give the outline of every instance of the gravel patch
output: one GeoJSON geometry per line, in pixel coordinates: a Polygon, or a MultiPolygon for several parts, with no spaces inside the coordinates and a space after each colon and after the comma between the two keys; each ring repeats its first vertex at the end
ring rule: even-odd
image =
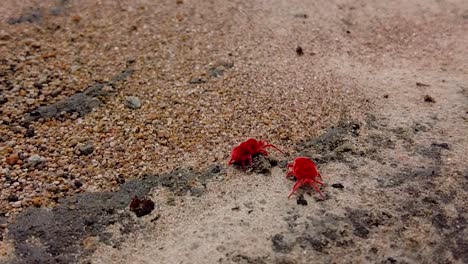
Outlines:
{"type": "MultiPolygon", "coordinates": [[[[123,5],[110,1],[97,2],[89,0],[77,2],[45,1],[38,3],[7,1],[0,8],[0,20],[6,24],[0,31],[0,82],[2,86],[0,132],[0,187],[0,211],[15,214],[29,206],[55,206],[60,198],[87,190],[102,191],[116,190],[122,182],[149,172],[159,174],[173,170],[182,163],[201,169],[227,162],[232,147],[251,137],[266,140],[289,151],[299,141],[319,134],[345,111],[356,112],[366,104],[352,79],[332,73],[322,67],[310,67],[307,60],[295,61],[299,58],[294,51],[298,43],[292,41],[280,48],[257,48],[271,41],[273,33],[246,38],[245,29],[237,26],[251,24],[246,17],[239,14],[233,19],[225,19],[239,3],[227,3],[221,7],[209,4],[198,6],[190,2],[162,4],[156,3],[130,3],[123,5]],[[38,166],[28,166],[28,159],[36,154],[47,160],[38,166]],[[22,206],[14,207],[7,199],[12,193],[17,195],[22,206]],[[18,23],[6,23],[13,17],[18,23]],[[41,16],[35,15],[34,10],[41,10],[41,16]],[[4,144],[14,141],[14,145],[4,144]]],[[[305,58],[312,50],[301,43],[305,58]]],[[[326,53],[314,56],[315,60],[326,59],[326,53]]],[[[330,53],[336,48],[324,43],[330,53]]],[[[269,163],[264,163],[264,173],[268,173],[269,163]]]]}

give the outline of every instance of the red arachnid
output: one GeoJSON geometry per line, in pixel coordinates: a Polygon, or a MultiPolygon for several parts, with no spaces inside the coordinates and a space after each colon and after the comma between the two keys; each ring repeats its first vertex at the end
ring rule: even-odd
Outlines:
{"type": "Polygon", "coordinates": [[[297,181],[288,197],[288,198],[298,190],[301,186],[306,185],[312,186],[320,194],[322,198],[325,198],[323,194],[316,184],[321,184],[319,185],[325,186],[325,185],[315,163],[310,159],[306,157],[297,157],[294,162],[288,165],[289,170],[286,176],[287,177],[295,176],[297,181]]]}
{"type": "Polygon", "coordinates": [[[240,163],[245,171],[245,161],[249,161],[251,167],[252,165],[252,159],[254,155],[260,154],[268,156],[266,149],[270,147],[275,149],[284,154],[282,151],[275,146],[265,141],[258,141],[255,139],[251,138],[246,141],[235,147],[232,151],[231,158],[228,164],[229,166],[233,163],[240,163]]]}

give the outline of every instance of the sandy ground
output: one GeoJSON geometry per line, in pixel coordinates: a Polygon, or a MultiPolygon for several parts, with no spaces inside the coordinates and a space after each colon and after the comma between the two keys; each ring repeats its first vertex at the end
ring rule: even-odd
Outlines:
{"type": "MultiPolygon", "coordinates": [[[[94,81],[97,69],[106,69],[97,75],[117,90],[116,95],[109,95],[95,110],[80,117],[54,116],[51,121],[33,120],[31,124],[38,132],[33,141],[59,132],[68,147],[71,133],[82,130],[84,139],[93,141],[97,147],[91,156],[76,155],[73,148],[62,153],[76,167],[75,177],[86,183],[78,189],[53,193],[44,204],[26,202],[19,207],[6,205],[1,228],[0,261],[7,263],[408,263],[468,263],[467,221],[468,150],[468,4],[464,1],[380,1],[370,4],[365,1],[279,1],[211,1],[200,4],[192,1],[138,2],[114,4],[109,1],[75,3],[71,1],[55,2],[41,8],[49,10],[61,5],[66,12],[31,23],[10,23],[5,30],[10,37],[16,38],[13,27],[43,27],[62,19],[71,23],[84,23],[83,29],[97,29],[104,41],[115,40],[120,49],[103,49],[101,56],[115,58],[118,62],[83,56],[83,63],[89,71],[82,82],[85,87],[94,81]],[[286,199],[294,182],[285,178],[285,164],[297,156],[308,156],[316,161],[327,185],[323,190],[327,197],[322,201],[315,191],[301,190],[308,205],[300,205],[295,198],[286,199]],[[267,169],[245,172],[226,166],[231,146],[251,135],[267,139],[287,151],[285,156],[272,152],[271,160],[260,158],[267,169]],[[142,138],[140,132],[116,134],[113,138],[126,151],[111,156],[97,138],[113,128],[90,130],[96,122],[111,124],[124,120],[122,132],[149,119],[156,121],[143,127],[155,130],[142,138]],[[157,206],[150,214],[139,219],[127,209],[133,195],[149,196],[157,206]],[[146,147],[145,142],[154,141],[170,147],[146,148],[142,166],[135,166],[136,153],[124,136],[138,138],[135,148],[146,147]],[[128,94],[143,98],[142,109],[127,111],[123,103],[128,94]],[[141,35],[122,37],[123,28],[114,26],[119,21],[136,24],[141,35]],[[107,176],[95,177],[104,170],[123,175],[124,181],[107,184],[107,176]],[[128,67],[135,71],[127,80],[112,81],[128,67]],[[98,160],[85,174],[82,164],[98,160]],[[157,136],[160,126],[167,128],[167,135],[157,136]],[[111,30],[101,31],[100,23],[106,23],[111,30]],[[128,16],[111,16],[118,10],[128,16]],[[117,169],[113,158],[124,164],[117,169]],[[194,122],[206,116],[206,124],[194,122]],[[163,108],[161,99],[171,98],[163,108]],[[296,53],[297,46],[301,46],[304,54],[296,53]],[[187,40],[181,40],[182,32],[187,32],[187,40]],[[185,145],[180,142],[193,139],[193,143],[185,145]],[[150,116],[167,110],[167,115],[150,116]],[[184,124],[198,129],[183,129],[184,124]]],[[[26,0],[25,4],[0,8],[2,20],[17,16],[35,4],[26,0]]],[[[25,121],[24,115],[41,104],[33,102],[9,116],[11,123],[25,121]]],[[[51,165],[61,161],[50,158],[46,167],[33,170],[39,175],[52,175],[51,165]]],[[[22,164],[5,165],[8,173],[23,177],[22,164]]],[[[36,143],[20,137],[16,141],[18,153],[36,143]]],[[[12,192],[25,190],[16,187],[8,192],[1,190],[6,203],[12,192]]],[[[75,93],[66,90],[63,98],[47,100],[47,106],[75,93]]],[[[9,39],[1,50],[9,53],[13,47],[9,39]]],[[[11,104],[11,89],[1,89],[11,104]]],[[[13,105],[3,104],[2,112],[9,111],[13,105]]],[[[44,194],[41,188],[31,200],[44,194]]],[[[58,140],[54,148],[61,148],[62,141],[58,140]]],[[[38,153],[46,158],[49,150],[38,153]]],[[[15,54],[1,53],[8,58],[15,54]]]]}

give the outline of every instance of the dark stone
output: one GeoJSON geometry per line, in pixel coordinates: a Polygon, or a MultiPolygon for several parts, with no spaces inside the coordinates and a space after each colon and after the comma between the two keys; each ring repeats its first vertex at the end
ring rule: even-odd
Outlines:
{"type": "Polygon", "coordinates": [[[83,186],[83,183],[81,181],[77,180],[74,181],[74,186],[77,188],[79,188],[83,186]]]}
{"type": "Polygon", "coordinates": [[[308,15],[304,13],[299,13],[301,14],[295,14],[294,17],[299,18],[303,18],[304,19],[308,18],[308,15]]]}
{"type": "Polygon", "coordinates": [[[363,238],[367,238],[369,233],[370,233],[368,229],[365,227],[361,225],[356,227],[355,228],[353,232],[353,234],[359,237],[363,238]]]}
{"type": "Polygon", "coordinates": [[[299,196],[298,196],[296,201],[298,205],[300,205],[307,206],[308,204],[307,200],[305,200],[303,195],[299,196]]]}
{"type": "Polygon", "coordinates": [[[189,82],[189,84],[201,84],[206,82],[207,81],[202,78],[198,77],[194,78],[192,78],[189,82]]]}
{"type": "Polygon", "coordinates": [[[296,54],[299,56],[305,55],[304,54],[304,52],[301,46],[297,46],[296,50],[296,54]]]}
{"type": "Polygon", "coordinates": [[[431,146],[442,148],[448,150],[450,150],[450,147],[448,143],[432,143],[431,146]]]}
{"type": "Polygon", "coordinates": [[[150,214],[154,209],[155,205],[153,201],[147,198],[144,198],[140,199],[136,196],[135,196],[129,205],[130,211],[134,212],[137,217],[141,217],[150,214]]]}
{"type": "Polygon", "coordinates": [[[431,85],[419,82],[416,82],[416,85],[420,87],[427,87],[431,85]]]}
{"type": "Polygon", "coordinates": [[[93,142],[87,142],[86,144],[80,147],[79,146],[80,155],[89,155],[93,153],[94,151],[94,147],[93,142]]]}
{"type": "Polygon", "coordinates": [[[424,100],[425,102],[434,103],[436,102],[434,98],[433,97],[429,95],[425,95],[424,98],[424,100]]]}
{"type": "Polygon", "coordinates": [[[335,183],[331,185],[333,188],[343,189],[344,187],[344,185],[340,183],[335,183]]]}
{"type": "Polygon", "coordinates": [[[12,195],[9,195],[7,199],[9,203],[10,202],[14,202],[18,201],[18,197],[14,194],[10,194],[12,195]]]}

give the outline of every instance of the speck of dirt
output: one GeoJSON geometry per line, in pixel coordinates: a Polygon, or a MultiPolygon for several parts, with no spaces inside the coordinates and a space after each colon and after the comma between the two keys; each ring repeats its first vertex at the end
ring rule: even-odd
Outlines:
{"type": "Polygon", "coordinates": [[[304,19],[308,18],[308,15],[304,13],[297,13],[299,14],[295,14],[294,17],[299,18],[303,18],[304,19]]]}
{"type": "Polygon", "coordinates": [[[425,95],[424,97],[424,101],[430,103],[434,103],[436,102],[434,98],[433,97],[429,95],[425,95]]]}
{"type": "Polygon", "coordinates": [[[200,77],[195,77],[189,80],[189,84],[201,84],[206,82],[206,80],[200,77]]]}
{"type": "Polygon", "coordinates": [[[297,46],[296,50],[296,54],[299,56],[305,55],[304,54],[304,52],[302,47],[301,46],[297,46]]]}
{"type": "Polygon", "coordinates": [[[333,188],[343,189],[344,187],[345,186],[341,183],[335,183],[331,185],[333,188]]]}
{"type": "Polygon", "coordinates": [[[301,195],[297,197],[296,201],[298,205],[300,205],[307,206],[308,204],[307,199],[306,201],[303,195],[301,195]]]}
{"type": "Polygon", "coordinates": [[[416,82],[416,85],[419,87],[427,87],[431,85],[419,82],[416,82]]]}
{"type": "Polygon", "coordinates": [[[432,143],[431,146],[442,148],[448,150],[450,150],[450,145],[447,143],[432,143]]]}
{"type": "Polygon", "coordinates": [[[83,183],[81,181],[77,180],[74,181],[74,186],[77,188],[79,188],[83,186],[83,183]]]}

